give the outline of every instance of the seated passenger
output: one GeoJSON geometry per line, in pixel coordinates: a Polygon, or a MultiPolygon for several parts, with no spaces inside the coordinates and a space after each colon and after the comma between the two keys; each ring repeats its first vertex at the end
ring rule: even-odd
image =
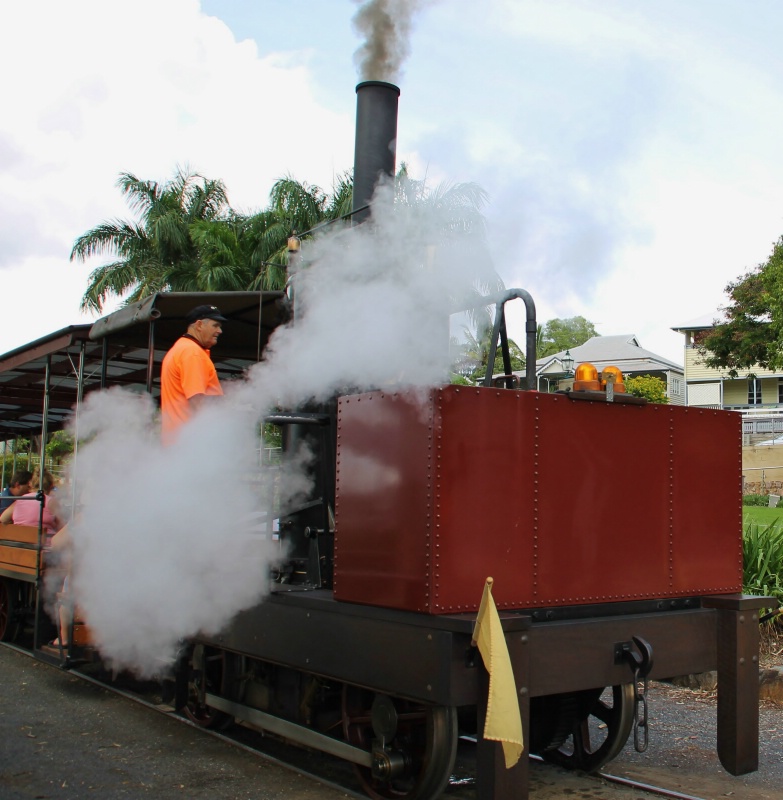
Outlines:
{"type": "MultiPolygon", "coordinates": [[[[33,502],[37,495],[37,490],[22,495],[0,514],[0,524],[10,524],[32,526],[37,527],[41,518],[41,507],[39,502],[33,502]]],[[[51,495],[54,485],[54,478],[48,471],[44,471],[43,480],[44,503],[42,522],[45,538],[44,545],[48,547],[53,536],[62,526],[57,514],[56,501],[51,495]]],[[[37,470],[33,473],[32,486],[37,488],[40,474],[37,470]]]]}
{"type": "Polygon", "coordinates": [[[9,484],[0,495],[0,513],[12,505],[15,499],[31,490],[31,485],[32,473],[27,470],[17,470],[12,476],[9,484]]]}

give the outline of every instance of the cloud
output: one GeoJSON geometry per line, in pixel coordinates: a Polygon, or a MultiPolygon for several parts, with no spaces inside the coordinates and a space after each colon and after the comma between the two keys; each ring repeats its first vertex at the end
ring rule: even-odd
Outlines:
{"type": "MultiPolygon", "coordinates": [[[[220,20],[202,14],[196,0],[140,1],[130,5],[83,0],[72,5],[46,0],[42,3],[5,5],[0,15],[0,71],[14,79],[4,81],[4,113],[0,119],[0,197],[6,198],[2,236],[4,283],[0,314],[6,317],[20,297],[33,298],[36,286],[48,283],[52,273],[39,265],[54,257],[84,292],[83,272],[67,262],[71,247],[77,237],[105,219],[129,216],[115,183],[119,173],[127,170],[147,179],[167,180],[178,164],[188,163],[203,174],[226,182],[232,206],[246,211],[265,207],[273,180],[290,171],[329,188],[334,173],[352,162],[352,118],[322,106],[314,95],[305,53],[260,54],[252,40],[238,41],[220,20]]],[[[2,351],[25,343],[8,330],[0,341],[2,351]]],[[[76,302],[67,309],[72,318],[78,316],[78,291],[76,302]]]]}
{"type": "MultiPolygon", "coordinates": [[[[479,182],[490,193],[489,221],[496,262],[507,283],[527,285],[545,314],[610,319],[609,307],[626,309],[628,323],[667,332],[670,323],[704,312],[680,313],[696,294],[720,295],[726,282],[763,258],[780,231],[783,177],[777,151],[783,130],[782,78],[774,35],[781,11],[764,0],[751,0],[743,5],[632,0],[599,4],[582,0],[493,0],[485,5],[456,0],[434,4],[416,18],[401,86],[398,158],[408,161],[417,179],[479,182]],[[668,286],[669,300],[653,310],[643,288],[654,264],[655,287],[668,286]]],[[[37,299],[37,287],[57,281],[55,262],[83,289],[83,276],[67,259],[73,239],[100,221],[128,213],[113,183],[121,170],[164,181],[183,162],[227,184],[231,203],[244,211],[264,206],[273,180],[287,173],[325,187],[353,162],[353,3],[325,12],[319,5],[292,37],[286,24],[256,14],[240,33],[241,11],[233,10],[236,33],[194,0],[142,1],[130,6],[83,0],[76,4],[44,3],[6,5],[0,13],[0,67],[7,77],[0,129],[0,197],[5,198],[0,266],[7,289],[0,297],[0,314],[7,318],[20,297],[37,299]]],[[[14,330],[1,333],[0,350],[24,343],[14,330]]],[[[73,290],[60,300],[75,314],[80,292],[73,290]]],[[[63,317],[52,303],[38,319],[63,317]]],[[[678,359],[681,348],[669,345],[665,355],[678,359]]],[[[211,2],[218,15],[230,12],[211,2]]]]}
{"type": "Polygon", "coordinates": [[[415,42],[409,73],[432,61],[450,90],[434,92],[417,82],[413,99],[403,86],[401,109],[413,101],[417,117],[424,117],[424,102],[431,103],[426,124],[417,123],[416,163],[481,183],[490,192],[489,225],[495,260],[507,284],[526,287],[536,299],[541,320],[582,314],[598,323],[602,334],[638,332],[647,347],[681,362],[683,341],[668,328],[721,299],[726,282],[766,255],[771,241],[779,235],[783,177],[776,153],[783,126],[779,68],[770,64],[769,6],[757,2],[752,23],[741,10],[696,4],[622,2],[598,5],[580,0],[497,0],[481,11],[440,6],[423,20],[424,49],[415,42]],[[461,62],[450,57],[440,31],[449,28],[448,47],[472,54],[461,62]],[[447,18],[452,10],[465,15],[461,24],[447,18]]]}

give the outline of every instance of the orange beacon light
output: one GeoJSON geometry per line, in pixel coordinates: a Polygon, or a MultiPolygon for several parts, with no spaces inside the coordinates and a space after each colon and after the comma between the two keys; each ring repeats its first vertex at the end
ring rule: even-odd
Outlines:
{"type": "Polygon", "coordinates": [[[622,372],[617,366],[606,366],[601,373],[601,389],[606,390],[607,383],[612,383],[614,392],[617,393],[625,393],[625,389],[622,372]]]}
{"type": "Polygon", "coordinates": [[[599,391],[601,387],[596,367],[592,364],[588,362],[584,362],[576,368],[573,386],[573,391],[599,391]]]}

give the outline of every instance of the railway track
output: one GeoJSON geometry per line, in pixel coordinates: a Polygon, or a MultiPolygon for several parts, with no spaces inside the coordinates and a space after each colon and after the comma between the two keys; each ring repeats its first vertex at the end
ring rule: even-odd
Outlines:
{"type": "MultiPolygon", "coordinates": [[[[225,731],[210,730],[194,723],[161,701],[149,685],[134,684],[130,681],[104,680],[89,665],[72,667],[68,674],[176,721],[183,726],[197,730],[217,741],[230,745],[265,761],[306,777],[320,785],[352,798],[367,798],[359,789],[349,763],[262,733],[243,724],[235,725],[225,731]]],[[[701,797],[611,774],[607,771],[594,775],[570,772],[546,763],[534,756],[531,760],[531,796],[537,800],[548,800],[573,795],[621,800],[639,797],[640,793],[653,797],[665,797],[677,800],[706,800],[701,797]]],[[[475,743],[468,737],[462,737],[456,765],[446,796],[455,800],[473,800],[475,796],[475,743]]],[[[3,642],[5,648],[30,658],[35,658],[29,648],[3,642]]]]}

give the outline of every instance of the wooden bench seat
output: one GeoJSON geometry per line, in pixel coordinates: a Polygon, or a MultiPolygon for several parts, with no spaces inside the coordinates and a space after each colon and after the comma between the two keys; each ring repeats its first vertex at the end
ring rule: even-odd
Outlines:
{"type": "Polygon", "coordinates": [[[8,525],[0,525],[0,575],[27,581],[33,581],[37,576],[36,565],[42,557],[43,553],[39,547],[39,530],[37,526],[8,525]]]}

